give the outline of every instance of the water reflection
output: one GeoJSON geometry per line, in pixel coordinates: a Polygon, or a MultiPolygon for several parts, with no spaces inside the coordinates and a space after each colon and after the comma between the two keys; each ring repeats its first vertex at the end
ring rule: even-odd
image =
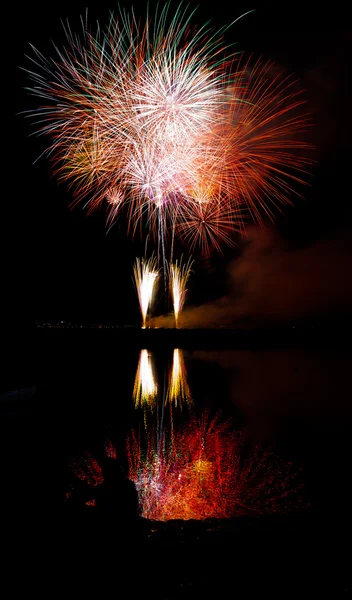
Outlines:
{"type": "Polygon", "coordinates": [[[164,521],[172,519],[186,519],[227,518],[256,513],[264,514],[285,511],[302,505],[296,471],[292,464],[280,462],[274,454],[257,445],[249,445],[243,432],[233,431],[231,422],[222,420],[221,414],[211,418],[203,413],[199,419],[193,414],[188,421],[174,430],[171,436],[165,429],[160,437],[155,426],[146,431],[132,432],[127,445],[131,479],[136,483],[143,517],[164,521]]]}
{"type": "MultiPolygon", "coordinates": [[[[230,518],[242,515],[279,513],[303,506],[301,474],[292,462],[279,459],[274,452],[262,443],[254,442],[244,430],[237,428],[233,418],[225,415],[218,407],[211,409],[193,400],[183,350],[175,348],[170,365],[164,356],[162,367],[157,370],[155,356],[146,349],[140,351],[132,394],[135,418],[126,436],[126,451],[128,463],[129,477],[135,484],[137,489],[141,514],[144,518],[162,521],[182,519],[230,518]]],[[[77,478],[93,487],[102,484],[103,478],[100,463],[88,451],[81,459],[71,462],[77,478]]],[[[117,458],[116,447],[108,439],[105,443],[105,455],[111,458],[117,458]]]]}
{"type": "Polygon", "coordinates": [[[146,349],[142,349],[140,355],[133,391],[133,399],[136,408],[141,407],[145,408],[146,406],[152,408],[155,404],[157,396],[157,387],[153,371],[152,358],[150,353],[146,349]]]}
{"type": "Polygon", "coordinates": [[[170,373],[168,390],[166,400],[171,403],[176,407],[179,405],[181,406],[185,403],[192,405],[192,398],[187,378],[187,374],[184,359],[183,351],[177,348],[173,352],[172,367],[170,373]]]}

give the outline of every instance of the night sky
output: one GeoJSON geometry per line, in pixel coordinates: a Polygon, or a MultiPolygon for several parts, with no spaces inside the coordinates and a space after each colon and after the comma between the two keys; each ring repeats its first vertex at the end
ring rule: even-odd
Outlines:
{"type": "MultiPolygon", "coordinates": [[[[124,392],[112,393],[109,386],[116,378],[116,362],[126,383],[134,365],[124,347],[91,346],[82,335],[81,354],[65,335],[65,343],[39,343],[39,354],[31,338],[35,322],[109,323],[140,326],[141,320],[131,272],[136,257],[144,254],[144,241],[128,237],[125,219],[119,220],[107,234],[105,210],[88,215],[82,204],[72,209],[70,189],[54,180],[49,159],[43,155],[49,141],[35,135],[34,125],[20,113],[37,105],[23,88],[31,83],[23,70],[31,66],[26,54],[32,55],[30,43],[46,56],[54,56],[53,41],[60,48],[66,40],[60,20],[68,18],[73,30],[80,30],[79,17],[86,12],[86,3],[66,1],[49,3],[35,2],[20,6],[14,3],[10,17],[4,19],[3,66],[10,64],[10,77],[3,87],[3,125],[10,142],[4,139],[3,192],[5,243],[3,262],[10,275],[1,292],[9,301],[12,318],[3,309],[3,318],[17,325],[25,319],[31,327],[31,336],[15,336],[10,326],[10,343],[2,342],[6,350],[1,383],[4,389],[17,389],[22,382],[39,381],[35,411],[29,425],[25,411],[22,426],[9,427],[5,419],[2,435],[10,470],[18,455],[22,466],[13,469],[17,481],[29,481],[24,503],[21,495],[21,512],[34,500],[49,498],[50,477],[57,489],[56,455],[61,469],[62,450],[71,440],[80,445],[79,433],[89,425],[94,438],[104,419],[122,423],[124,392]],[[38,456],[30,450],[32,444],[40,446],[38,456]],[[47,381],[54,390],[46,394],[47,381]]],[[[344,1],[310,7],[308,2],[236,2],[217,0],[211,3],[200,2],[192,21],[200,26],[210,19],[216,30],[254,8],[225,34],[229,44],[236,42],[238,51],[272,60],[300,80],[315,125],[311,133],[316,163],[309,176],[304,198],[298,200],[264,229],[249,225],[246,237],[236,236],[236,248],[224,248],[224,255],[212,254],[208,258],[195,253],[194,273],[189,283],[186,305],[181,316],[181,327],[269,325],[281,320],[344,318],[352,319],[352,225],[351,180],[351,100],[350,85],[352,35],[344,1]]],[[[336,437],[324,434],[321,445],[310,436],[311,421],[323,418],[333,425],[345,416],[348,365],[343,359],[331,367],[329,354],[322,362],[320,354],[293,352],[289,358],[280,350],[273,357],[265,352],[260,360],[255,352],[238,353],[227,369],[232,378],[233,407],[264,429],[268,421],[279,424],[287,418],[289,442],[311,452],[312,478],[321,504],[333,523],[347,513],[348,500],[349,430],[342,433],[336,424],[336,437]],[[300,424],[307,437],[300,436],[300,424]]],[[[88,8],[89,22],[99,21],[103,29],[117,3],[98,0],[88,8]]],[[[157,297],[155,326],[174,326],[174,320],[165,315],[170,307],[162,293],[157,297]]],[[[146,1],[126,2],[120,3],[144,17],[146,1]]],[[[332,566],[318,561],[320,584],[332,566]]],[[[312,570],[311,545],[303,536],[308,568],[312,570]]],[[[327,558],[345,548],[343,540],[331,545],[327,558]]],[[[262,555],[270,557],[270,569],[277,569],[267,548],[267,529],[262,555]]],[[[290,564],[289,587],[297,576],[290,564]]],[[[348,345],[347,329],[340,330],[348,345]]],[[[325,531],[319,520],[319,532],[325,537],[325,531]]],[[[219,390],[230,381],[223,377],[219,390]]],[[[252,553],[241,552],[247,562],[252,553]]],[[[199,373],[206,371],[199,360],[199,373]]],[[[209,377],[201,384],[208,389],[209,377]]],[[[347,417],[343,426],[351,426],[347,417]]]]}
{"type": "MultiPolygon", "coordinates": [[[[335,263],[325,257],[336,254],[335,241],[339,248],[336,259],[343,271],[347,293],[351,292],[348,256],[351,252],[350,151],[350,98],[348,94],[351,34],[347,30],[342,1],[325,10],[321,4],[318,12],[308,9],[305,3],[282,3],[278,5],[258,3],[229,3],[223,0],[210,4],[200,3],[192,22],[200,25],[211,18],[215,29],[231,21],[250,9],[256,10],[242,19],[227,33],[229,43],[236,41],[239,50],[275,61],[301,80],[316,124],[314,131],[317,164],[313,169],[304,198],[278,218],[275,232],[271,231],[269,247],[282,248],[282,244],[293,253],[289,258],[295,266],[295,279],[300,277],[300,264],[305,264],[304,249],[313,247],[314,260],[326,261],[326,269],[321,269],[321,276],[329,286],[328,271],[335,271],[335,263]],[[332,250],[326,249],[324,243],[332,243],[332,250]],[[301,252],[296,264],[294,252],[301,252]]],[[[68,189],[63,185],[58,186],[51,174],[49,160],[43,156],[33,165],[34,160],[45,150],[47,140],[34,136],[34,126],[21,115],[14,115],[16,168],[7,202],[10,206],[14,271],[33,301],[33,320],[42,321],[59,320],[139,324],[138,304],[131,277],[134,258],[142,254],[144,245],[140,240],[127,237],[125,220],[118,221],[107,235],[104,210],[88,216],[81,205],[72,210],[69,206],[72,198],[68,189]]],[[[68,18],[74,29],[85,10],[85,4],[61,2],[44,9],[41,3],[30,4],[13,16],[14,80],[16,84],[16,113],[33,106],[33,101],[22,88],[29,83],[25,73],[17,67],[29,68],[30,63],[25,57],[31,43],[46,55],[53,54],[51,39],[59,46],[65,41],[60,19],[68,18]]],[[[248,254],[239,241],[239,248],[225,251],[223,258],[213,254],[208,260],[196,254],[195,273],[189,285],[188,304],[201,304],[219,297],[231,297],[232,275],[237,268],[237,259],[245,263],[248,254]]],[[[98,19],[102,27],[108,20],[109,8],[114,8],[114,3],[97,2],[98,7],[88,7],[90,23],[98,19]]],[[[251,235],[255,246],[264,236],[252,228],[251,235]]],[[[134,9],[143,16],[145,3],[133,2],[134,9]]],[[[165,312],[165,298],[160,297],[156,312],[165,312]]],[[[277,306],[285,305],[285,297],[279,292],[277,306]]],[[[262,288],[257,294],[275,294],[275,289],[269,288],[266,293],[262,288]]],[[[340,302],[336,297],[331,310],[338,311],[340,302]]],[[[315,292],[324,295],[324,285],[315,292]]],[[[127,9],[133,3],[123,2],[127,9]]],[[[330,285],[339,286],[339,279],[330,285]]],[[[314,301],[309,310],[314,313],[314,301]]]]}

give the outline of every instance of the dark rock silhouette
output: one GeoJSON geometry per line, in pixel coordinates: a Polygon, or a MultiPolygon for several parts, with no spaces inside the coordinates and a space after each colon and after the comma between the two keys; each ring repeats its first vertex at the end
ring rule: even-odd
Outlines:
{"type": "Polygon", "coordinates": [[[135,485],[128,477],[128,468],[126,462],[122,459],[117,459],[106,457],[102,462],[102,471],[104,479],[103,483],[96,487],[96,508],[101,517],[110,521],[118,522],[120,527],[124,529],[134,526],[135,527],[139,520],[139,507],[137,490],[135,485]]]}
{"type": "Polygon", "coordinates": [[[97,485],[92,485],[88,482],[76,477],[74,483],[66,496],[66,502],[68,522],[71,533],[76,534],[79,544],[84,546],[86,542],[92,543],[94,538],[97,542],[109,539],[115,544],[135,543],[142,540],[143,529],[143,520],[140,516],[138,496],[136,486],[128,477],[128,464],[123,458],[114,459],[103,454],[98,459],[104,481],[97,485]]]}

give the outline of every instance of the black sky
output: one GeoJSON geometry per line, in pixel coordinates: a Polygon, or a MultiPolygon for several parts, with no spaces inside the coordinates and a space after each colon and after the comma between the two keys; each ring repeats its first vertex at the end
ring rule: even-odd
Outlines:
{"type": "MultiPolygon", "coordinates": [[[[33,129],[28,121],[17,114],[14,118],[15,140],[13,161],[16,166],[8,199],[15,242],[11,261],[28,288],[33,302],[33,319],[40,321],[62,319],[75,321],[139,323],[138,305],[131,278],[134,258],[142,252],[143,244],[127,237],[124,220],[115,225],[107,236],[104,212],[88,216],[81,206],[70,211],[70,192],[51,177],[49,161],[44,157],[32,164],[45,148],[45,140],[29,136],[33,129]]],[[[241,19],[227,35],[229,43],[236,41],[239,50],[276,61],[301,79],[316,123],[315,130],[318,164],[314,170],[305,200],[299,202],[278,220],[277,227],[284,239],[297,246],[315,243],[343,227],[349,231],[351,216],[349,185],[350,153],[350,97],[348,93],[349,78],[351,33],[347,31],[343,2],[328,8],[311,9],[303,3],[231,3],[221,0],[210,4],[200,3],[193,20],[196,25],[212,18],[215,30],[253,8],[255,12],[241,19]]],[[[43,9],[41,4],[29,4],[11,19],[15,26],[11,33],[14,60],[13,71],[16,93],[16,113],[26,109],[32,102],[23,89],[29,82],[20,67],[30,66],[24,55],[30,52],[30,42],[45,54],[53,54],[51,39],[60,47],[64,40],[60,19],[68,18],[72,25],[77,24],[86,7],[81,3],[60,2],[43,9]]],[[[196,273],[189,287],[188,302],[199,303],[227,293],[227,264],[240,251],[226,252],[224,258],[214,256],[208,261],[196,256],[196,273]]],[[[96,7],[87,6],[90,23],[98,19],[101,25],[107,22],[109,10],[118,4],[99,2],[96,7]]],[[[123,2],[127,9],[133,4],[137,13],[145,14],[145,2],[123,2]]],[[[159,312],[164,310],[164,298],[160,299],[159,312]]]]}

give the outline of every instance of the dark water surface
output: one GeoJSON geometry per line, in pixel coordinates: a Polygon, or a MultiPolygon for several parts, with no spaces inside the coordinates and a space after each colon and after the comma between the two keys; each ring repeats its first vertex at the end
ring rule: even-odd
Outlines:
{"type": "MultiPolygon", "coordinates": [[[[83,480],[94,487],[99,478],[99,462],[103,452],[126,457],[130,477],[136,483],[145,527],[145,538],[134,551],[129,563],[144,573],[138,585],[162,598],[224,595],[229,588],[233,597],[251,597],[244,594],[265,592],[288,598],[300,592],[302,597],[318,597],[327,590],[331,597],[347,597],[350,590],[349,571],[352,436],[351,354],[347,349],[290,347],[266,349],[205,347],[177,349],[161,344],[145,348],[119,343],[118,333],[105,344],[95,334],[80,340],[70,335],[48,338],[40,348],[34,396],[18,400],[14,414],[2,402],[6,437],[20,456],[19,476],[23,478],[22,494],[27,495],[30,485],[50,527],[63,523],[78,481],[83,480]]],[[[107,534],[103,552],[108,563],[119,544],[107,534]]],[[[102,555],[91,535],[92,546],[84,562],[97,564],[102,555]]],[[[95,506],[86,505],[85,539],[89,541],[90,515],[95,506]]],[[[82,550],[74,559],[83,562],[82,550]]],[[[116,563],[106,571],[116,573],[116,563]]]]}

